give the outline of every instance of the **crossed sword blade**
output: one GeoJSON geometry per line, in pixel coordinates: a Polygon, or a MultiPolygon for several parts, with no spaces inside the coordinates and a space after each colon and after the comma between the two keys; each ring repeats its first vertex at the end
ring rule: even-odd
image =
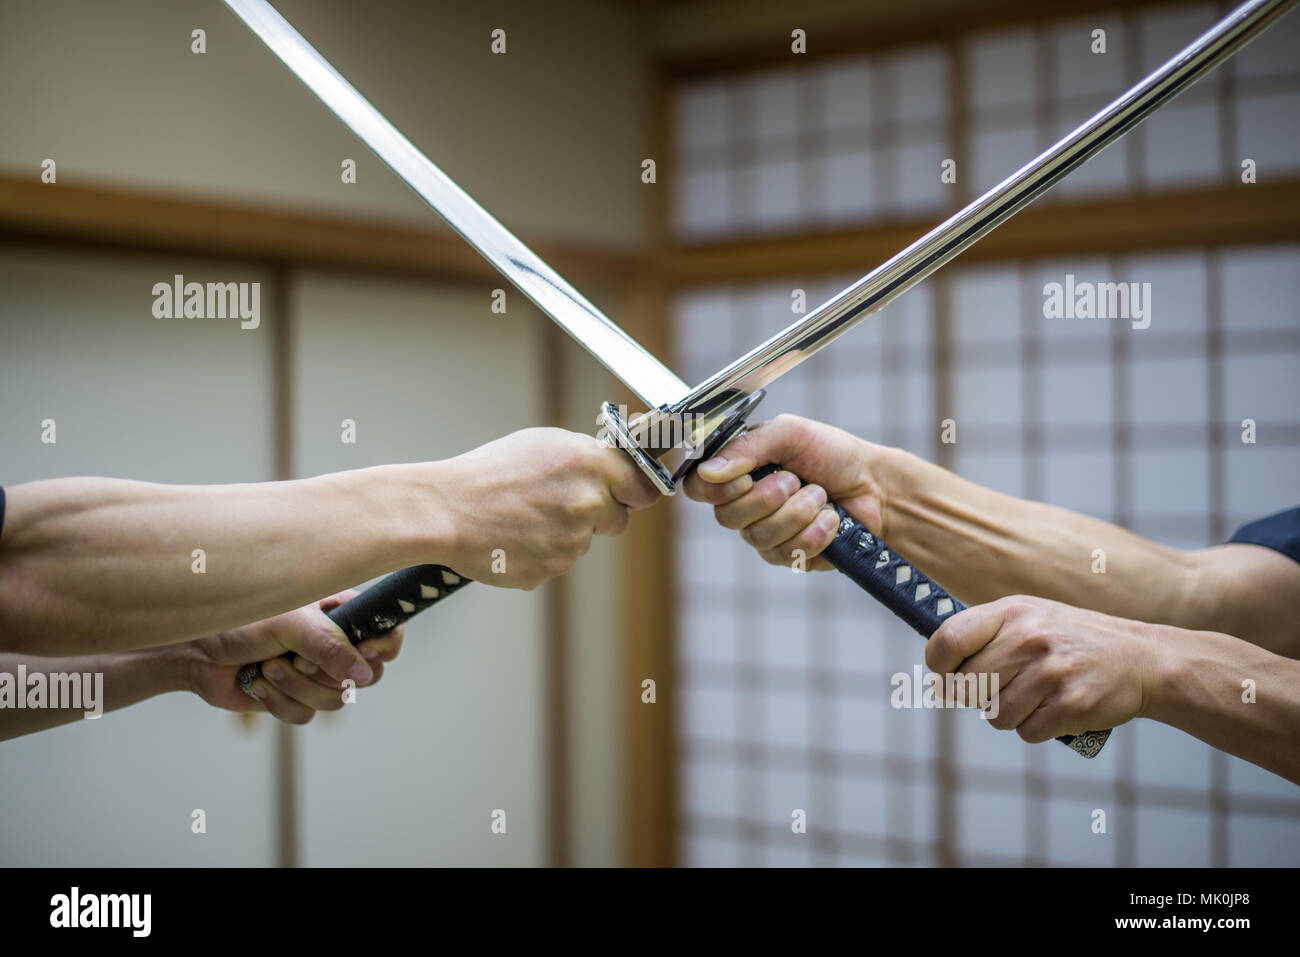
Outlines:
{"type": "MultiPolygon", "coordinates": [[[[351,86],[266,0],[223,0],[317,97],[445,220],[535,304],[575,338],[652,409],[650,416],[674,417],[688,427],[681,440],[695,453],[723,443],[740,429],[764,387],[943,266],[1267,29],[1300,0],[1249,0],[1112,103],[1012,175],[802,319],[691,388],[588,301],[454,183],[351,86]]],[[[964,606],[833,503],[841,521],[837,535],[823,553],[828,561],[926,638],[964,606]]],[[[426,565],[399,571],[329,614],[353,640],[386,631],[463,586],[467,580],[442,566],[426,565]]],[[[677,477],[656,460],[666,448],[643,448],[607,402],[603,412],[608,430],[664,494],[672,494],[677,477]]],[[[1058,740],[1086,758],[1096,757],[1110,735],[1110,729],[1061,735],[1058,740]]],[[[247,692],[260,673],[259,664],[241,670],[238,681],[247,692]]]]}
{"type": "Polygon", "coordinates": [[[592,304],[458,186],[403,135],[316,51],[266,0],[222,0],[287,67],[408,186],[547,315],[568,332],[651,409],[688,418],[692,429],[706,430],[718,422],[717,409],[735,404],[766,386],[950,261],[1267,29],[1300,0],[1248,0],[1148,76],[1036,158],[821,306],[692,388],[592,304]]]}

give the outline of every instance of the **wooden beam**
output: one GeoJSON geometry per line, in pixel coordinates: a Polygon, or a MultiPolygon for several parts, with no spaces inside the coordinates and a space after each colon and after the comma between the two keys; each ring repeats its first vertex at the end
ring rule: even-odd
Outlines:
{"type": "MultiPolygon", "coordinates": [[[[1300,238],[1300,180],[1273,185],[1245,185],[1071,204],[1028,208],[968,249],[960,258],[963,262],[1048,256],[1122,252],[1248,242],[1293,241],[1300,238]]],[[[767,279],[773,276],[843,272],[863,274],[907,246],[936,224],[928,220],[860,229],[798,234],[673,246],[658,264],[672,286],[767,279]]]]}
{"type": "MultiPolygon", "coordinates": [[[[25,240],[262,260],[297,265],[475,280],[495,278],[499,274],[466,243],[432,216],[430,229],[354,217],[313,215],[294,210],[231,204],[100,186],[52,185],[0,175],[0,236],[25,240]]],[[[539,241],[532,247],[563,275],[627,278],[638,262],[636,254],[539,241]]]]}
{"type": "MultiPolygon", "coordinates": [[[[665,502],[634,514],[623,537],[624,586],[617,594],[623,653],[618,692],[623,712],[624,864],[631,866],[674,866],[676,855],[675,801],[676,797],[675,717],[679,698],[675,662],[676,616],[671,503],[665,502]],[[647,704],[641,699],[645,679],[654,680],[657,701],[647,704]]],[[[625,311],[628,332],[656,355],[666,355],[669,344],[664,334],[667,307],[661,284],[648,275],[634,284],[625,311]]]]}
{"type": "MultiPolygon", "coordinates": [[[[676,589],[674,584],[672,510],[666,502],[633,515],[623,541],[625,587],[619,594],[619,619],[623,624],[618,699],[622,704],[623,744],[624,834],[623,863],[632,866],[673,866],[676,862],[676,717],[678,684],[675,672],[676,589]],[[656,688],[656,703],[642,702],[642,681],[652,678],[656,688]]],[[[630,285],[622,321],[628,332],[654,354],[671,362],[672,349],[666,289],[656,270],[642,270],[630,285]]],[[[651,156],[669,156],[667,102],[661,77],[652,79],[649,140],[651,156]]],[[[650,224],[656,247],[663,243],[667,234],[667,209],[671,186],[660,180],[650,195],[650,224]]]]}
{"type": "MultiPolygon", "coordinates": [[[[547,867],[568,867],[572,860],[572,842],[569,824],[572,809],[570,727],[573,710],[570,705],[569,641],[571,608],[569,583],[560,578],[544,585],[545,694],[542,704],[542,722],[546,736],[544,770],[547,791],[545,857],[547,867]]],[[[555,323],[544,322],[541,348],[538,360],[543,393],[538,400],[548,425],[561,428],[566,424],[564,384],[567,380],[565,356],[566,335],[555,323]]]]}

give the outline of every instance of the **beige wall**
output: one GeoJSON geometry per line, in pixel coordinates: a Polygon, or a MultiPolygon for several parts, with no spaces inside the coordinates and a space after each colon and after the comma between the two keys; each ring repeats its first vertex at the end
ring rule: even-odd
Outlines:
{"type": "MultiPolygon", "coordinates": [[[[431,225],[437,219],[342,128],[217,0],[141,0],[115,5],[84,0],[0,6],[0,175],[38,177],[41,159],[56,159],[60,185],[84,183],[431,225]],[[358,159],[358,184],[340,183],[339,162],[358,159]],[[190,53],[190,30],[207,30],[207,54],[190,53]]],[[[276,6],[415,142],[506,224],[526,236],[632,250],[645,244],[645,187],[639,181],[647,109],[638,7],[598,2],[472,4],[280,0],[276,6]],[[488,54],[489,31],[507,29],[508,54],[488,54]]],[[[271,479],[271,287],[264,287],[262,332],[199,323],[163,330],[149,313],[151,284],[180,271],[200,280],[243,278],[224,264],[159,257],[99,257],[42,247],[4,253],[0,273],[0,483],[81,472],[200,482],[271,479]],[[64,410],[57,450],[39,447],[35,425],[49,404],[64,410]]],[[[414,623],[403,658],[354,712],[321,720],[299,735],[303,863],[537,863],[544,860],[546,715],[542,594],[474,589],[414,623]],[[490,841],[487,814],[499,806],[509,811],[510,839],[490,841]]],[[[487,312],[489,284],[457,286],[306,273],[289,290],[296,331],[296,468],[300,475],[376,462],[441,456],[545,419],[540,317],[514,296],[507,318],[487,312]],[[354,448],[338,442],[338,422],[357,418],[361,440],[354,448]]],[[[8,745],[0,755],[0,860],[15,863],[273,863],[272,725],[265,719],[251,733],[185,696],[171,696],[119,715],[8,745]],[[227,812],[242,836],[196,856],[187,830],[167,831],[192,782],[243,796],[227,812]],[[133,834],[132,851],[102,830],[117,821],[133,834]],[[157,792],[166,807],[145,799],[128,811],[135,791],[157,792]],[[79,779],[88,778],[99,797],[76,797],[79,779]]],[[[613,597],[621,546],[602,540],[569,580],[570,860],[587,865],[618,862],[620,836],[618,708],[614,704],[619,644],[613,597]]],[[[611,384],[583,351],[569,347],[561,395],[568,427],[589,431],[611,384]]],[[[586,290],[617,317],[619,290],[586,290]]]]}
{"type": "MultiPolygon", "coordinates": [[[[497,590],[476,584],[411,622],[402,657],[375,690],[361,694],[356,706],[300,736],[302,863],[309,865],[386,864],[536,864],[545,861],[547,812],[544,659],[544,609],[537,593],[497,590]],[[491,813],[500,807],[508,815],[506,836],[490,833],[491,813]]],[[[402,460],[442,459],[532,422],[541,386],[541,367],[536,358],[542,319],[525,308],[494,316],[477,290],[308,274],[295,281],[291,294],[295,316],[295,432],[298,437],[296,472],[306,475],[402,460]],[[356,444],[340,442],[343,419],[356,422],[356,444]]]]}
{"type": "MultiPolygon", "coordinates": [[[[181,483],[258,481],[270,478],[272,463],[270,408],[273,382],[264,331],[244,331],[227,323],[171,323],[151,317],[149,287],[173,271],[217,270],[230,281],[260,281],[269,298],[269,276],[247,265],[78,255],[49,256],[0,246],[0,483],[7,485],[51,476],[100,475],[181,483]],[[41,443],[41,422],[54,419],[56,443],[41,443]]],[[[0,863],[9,866],[267,864],[274,862],[273,741],[266,723],[249,731],[231,714],[212,711],[192,696],[173,694],[132,709],[6,742],[0,748],[0,863]],[[209,834],[195,836],[189,829],[194,808],[207,812],[209,834]]],[[[264,330],[275,320],[264,308],[264,330]]]]}
{"type": "MultiPolygon", "coordinates": [[[[0,171],[37,177],[42,159],[55,158],[62,183],[110,181],[145,188],[311,208],[317,212],[398,217],[428,225],[432,215],[272,55],[219,0],[44,0],[40,3],[0,5],[0,171]],[[357,184],[340,183],[342,159],[358,160],[357,184]],[[207,53],[192,54],[190,35],[198,27],[207,32],[207,53]]],[[[523,234],[636,247],[642,242],[645,92],[636,11],[629,5],[580,0],[544,4],[518,0],[494,4],[327,0],[278,0],[277,9],[415,143],[505,224],[523,234]],[[507,54],[489,53],[490,31],[507,30],[507,54]]]]}

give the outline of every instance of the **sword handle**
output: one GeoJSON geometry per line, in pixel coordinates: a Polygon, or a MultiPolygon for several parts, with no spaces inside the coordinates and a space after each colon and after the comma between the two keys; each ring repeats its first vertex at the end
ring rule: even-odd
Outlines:
{"type": "MultiPolygon", "coordinates": [[[[831,503],[841,519],[836,537],[822,554],[840,572],[852,580],[927,640],[939,627],[943,620],[964,609],[965,605],[917,569],[851,516],[839,505],[831,503]]],[[[1086,758],[1096,757],[1112,731],[1108,730],[1061,735],[1056,739],[1086,758]]],[[[777,465],[767,465],[751,473],[755,482],[779,470],[777,465]]]]}
{"type": "MultiPolygon", "coordinates": [[[[470,580],[443,566],[428,564],[410,567],[390,574],[365,591],[327,613],[329,618],[339,627],[354,645],[366,638],[380,636],[468,584],[470,580]]],[[[263,673],[259,662],[243,666],[236,678],[241,689],[251,695],[251,683],[263,673]]]]}

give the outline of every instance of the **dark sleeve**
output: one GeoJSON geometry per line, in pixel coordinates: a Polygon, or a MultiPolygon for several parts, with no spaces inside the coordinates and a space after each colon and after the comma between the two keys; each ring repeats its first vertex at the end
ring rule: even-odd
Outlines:
{"type": "Polygon", "coordinates": [[[1245,524],[1229,539],[1229,543],[1241,543],[1261,545],[1278,551],[1297,561],[1300,561],[1300,508],[1294,508],[1245,524]]]}
{"type": "Polygon", "coordinates": [[[3,487],[0,487],[0,537],[3,533],[4,518],[5,510],[5,499],[3,487]]]}

